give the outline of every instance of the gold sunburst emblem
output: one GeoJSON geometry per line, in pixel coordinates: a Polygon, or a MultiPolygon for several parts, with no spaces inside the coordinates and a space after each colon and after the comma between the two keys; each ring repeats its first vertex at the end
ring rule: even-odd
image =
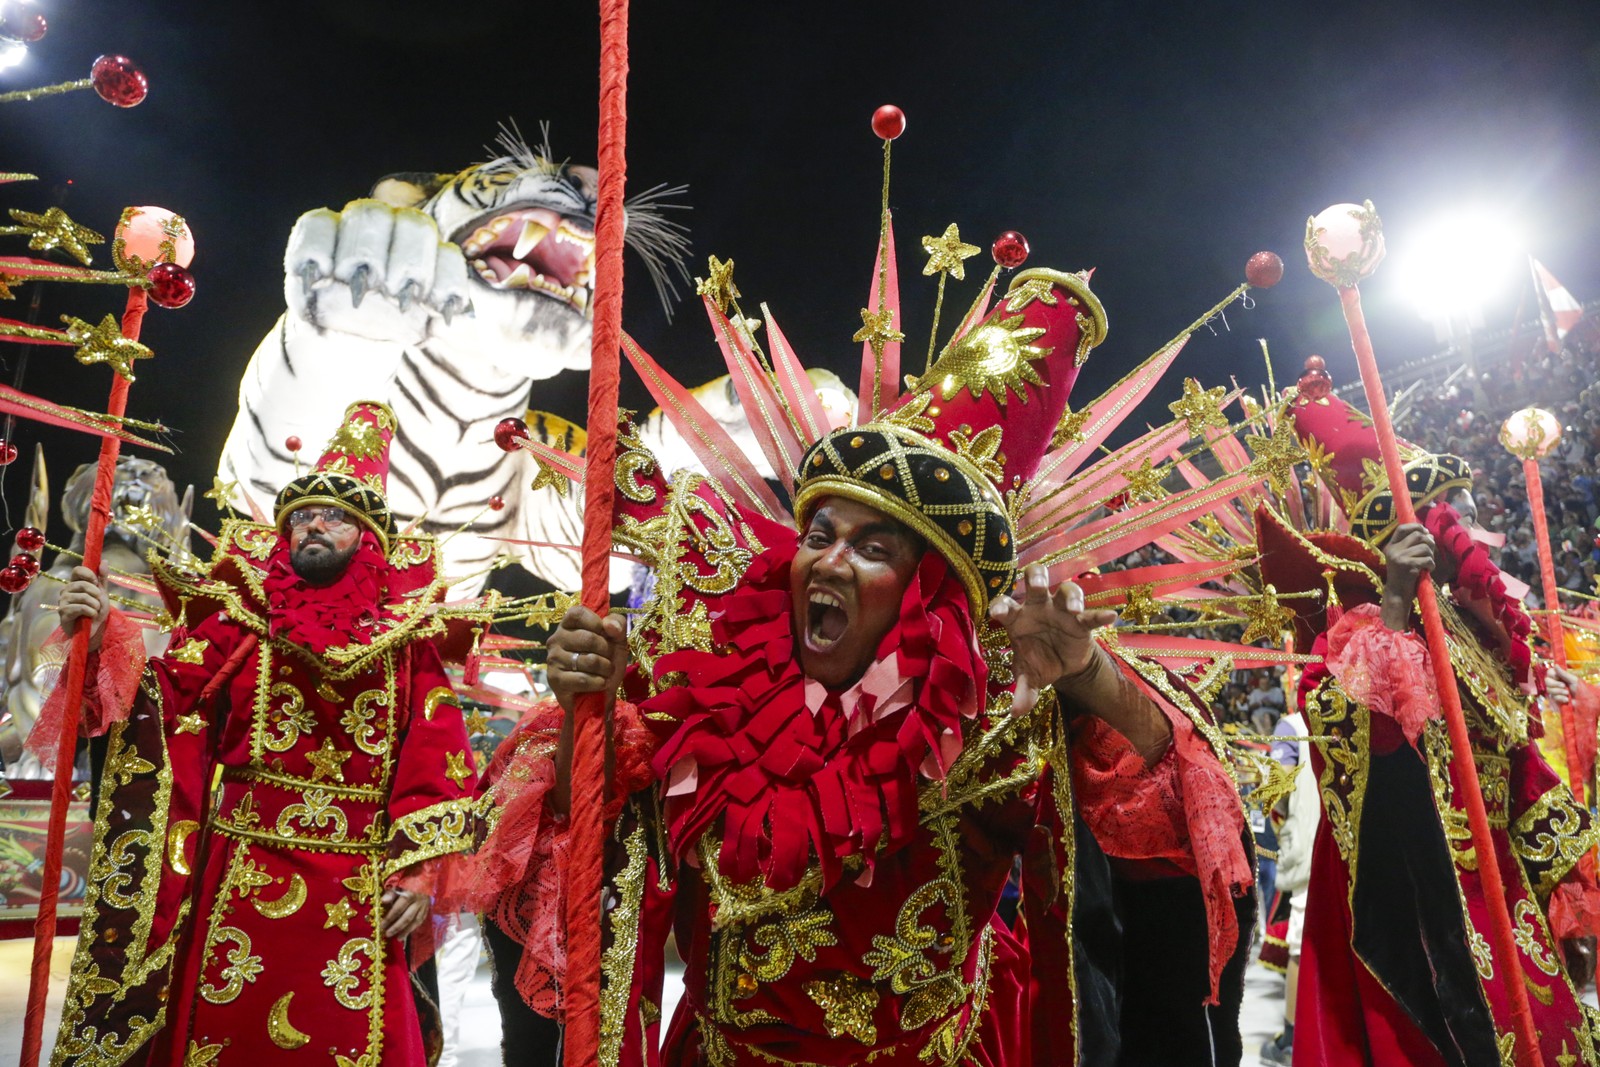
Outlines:
{"type": "Polygon", "coordinates": [[[1045,327],[1022,327],[1024,315],[1018,314],[985,323],[959,339],[941,357],[918,384],[917,389],[936,384],[944,400],[949,400],[964,388],[975,398],[991,392],[1002,405],[1009,399],[1008,391],[1022,397],[1028,385],[1043,387],[1045,383],[1031,363],[1049,356],[1053,349],[1030,344],[1046,333],[1045,327]]]}

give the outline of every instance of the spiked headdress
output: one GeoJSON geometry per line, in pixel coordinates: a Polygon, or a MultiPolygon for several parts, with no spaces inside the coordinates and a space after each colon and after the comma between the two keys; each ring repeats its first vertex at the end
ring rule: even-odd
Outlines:
{"type": "MultiPolygon", "coordinates": [[[[1351,522],[1351,533],[1370,545],[1381,546],[1397,526],[1393,495],[1382,462],[1377,435],[1370,419],[1333,393],[1326,372],[1314,367],[1303,375],[1289,410],[1296,434],[1307,451],[1312,468],[1332,492],[1351,522]]],[[[1459,488],[1472,489],[1472,473],[1467,461],[1452,454],[1433,454],[1402,440],[1400,446],[1407,488],[1416,508],[1443,498],[1459,488]]]]}
{"type": "Polygon", "coordinates": [[[275,499],[274,524],[281,532],[291,510],[308,505],[340,506],[358,517],[377,537],[386,555],[395,526],[386,498],[386,481],[389,465],[389,448],[397,423],[389,407],[377,401],[357,401],[346,409],[341,426],[334,434],[315,467],[286,485],[275,499]]]}

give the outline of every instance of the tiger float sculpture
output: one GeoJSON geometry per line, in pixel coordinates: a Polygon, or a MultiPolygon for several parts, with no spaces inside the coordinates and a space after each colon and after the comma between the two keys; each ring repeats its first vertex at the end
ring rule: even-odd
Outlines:
{"type": "MultiPolygon", "coordinates": [[[[372,395],[387,400],[401,427],[393,442],[389,497],[396,517],[442,539],[445,571],[459,579],[453,595],[472,595],[482,587],[498,555],[506,554],[559,589],[577,588],[579,573],[577,554],[504,544],[495,538],[573,545],[581,540],[578,504],[549,489],[531,489],[538,467],[524,451],[510,457],[489,445],[498,421],[526,415],[535,382],[589,366],[596,171],[553,160],[547,143],[534,149],[509,130],[499,139],[504,155],[457,172],[392,174],[342,210],[317,209],[297,219],[285,253],[285,312],[253,353],[240,383],[238,414],[218,462],[224,501],[242,511],[266,502],[297,473],[288,440],[315,441],[353,399],[372,395]],[[485,509],[493,496],[505,501],[498,512],[485,509]],[[450,536],[464,528],[479,536],[450,536]]],[[[662,300],[672,300],[688,249],[687,229],[666,213],[681,188],[656,187],[634,196],[628,203],[628,245],[648,266],[662,300]]],[[[626,587],[626,565],[614,573],[616,588],[626,587]]]]}

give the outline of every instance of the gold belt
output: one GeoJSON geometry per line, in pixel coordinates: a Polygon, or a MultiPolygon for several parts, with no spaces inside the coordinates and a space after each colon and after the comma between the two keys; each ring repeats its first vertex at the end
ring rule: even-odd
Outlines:
{"type": "Polygon", "coordinates": [[[242,768],[226,768],[210,825],[230,837],[281,847],[351,853],[383,853],[387,844],[386,806],[379,791],[369,788],[305,781],[242,768]]]}

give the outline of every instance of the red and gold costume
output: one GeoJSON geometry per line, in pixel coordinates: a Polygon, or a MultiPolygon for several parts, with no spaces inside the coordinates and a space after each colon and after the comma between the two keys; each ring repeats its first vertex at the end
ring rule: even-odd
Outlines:
{"type": "MultiPolygon", "coordinates": [[[[1033,708],[1013,708],[1012,650],[986,610],[1024,564],[1065,542],[1082,550],[1059,555],[1081,571],[1094,565],[1090,543],[1123,555],[1115,515],[1058,543],[1035,539],[1030,509],[1060,485],[1060,466],[1083,439],[1054,438],[1079,366],[1105,332],[1105,316],[1083,275],[1028,269],[986,315],[976,312],[927,373],[896,399],[893,372],[867,380],[886,393],[857,427],[819,431],[796,374],[751,375],[755,360],[710,291],[705,305],[749,405],[788,429],[799,523],[829,496],[860,501],[916,531],[930,545],[904,596],[899,617],[861,679],[841,692],[806,678],[795,657],[789,572],[798,534],[741,470],[665,478],[625,425],[620,436],[616,538],[655,568],[654,595],[630,632],[634,665],[616,714],[617,756],[608,830],[600,1063],[658,1063],[663,942],[670,931],[687,963],[685,996],[667,1030],[661,1062],[684,1065],[1141,1063],[1238,1062],[1237,1018],[1252,870],[1236,786],[1212,745],[1221,741],[1184,675],[1110,638],[1070,691],[1096,693],[1097,706],[1076,706],[1047,688],[1033,708]],[[1114,706],[1167,717],[1173,740],[1152,765],[1092,712],[1114,706]],[[1023,873],[1021,918],[1012,926],[999,919],[1002,890],[1018,856],[1023,873]]],[[[469,900],[524,948],[516,984],[535,1009],[560,1016],[567,829],[547,808],[560,712],[552,705],[529,717],[501,748],[489,773],[496,817],[469,900]]],[[[696,425],[687,396],[641,351],[630,352],[669,407],[696,425]]],[[[881,336],[866,341],[880,365],[894,366],[881,336]]],[[[571,457],[543,456],[575,474],[571,457]]]]}
{"type": "Polygon", "coordinates": [[[1380,608],[1385,569],[1380,547],[1394,530],[1393,504],[1369,420],[1329,393],[1324,375],[1305,376],[1289,410],[1314,467],[1341,500],[1355,536],[1326,532],[1303,537],[1265,510],[1258,514],[1262,575],[1281,592],[1329,589],[1327,607],[1301,614],[1298,639],[1325,658],[1300,678],[1299,699],[1308,721],[1324,813],[1314,848],[1298,994],[1294,1055],[1301,1067],[1355,1063],[1468,1064],[1507,1062],[1512,1041],[1506,984],[1526,984],[1546,1064],[1598,1063],[1593,1023],[1565,969],[1559,941],[1600,928],[1600,892],[1580,861],[1600,840],[1600,832],[1539,753],[1540,720],[1532,705],[1530,621],[1480,544],[1445,500],[1471,482],[1463,460],[1406,450],[1407,481],[1421,521],[1458,572],[1440,601],[1481,787],[1519,949],[1515,961],[1492,958],[1482,883],[1420,622],[1401,632],[1385,627],[1380,608]]]}
{"type": "Polygon", "coordinates": [[[321,1063],[342,1067],[423,1062],[403,942],[380,937],[385,887],[429,891],[436,863],[468,846],[476,818],[475,777],[462,716],[436,645],[470,619],[443,610],[431,539],[394,534],[382,495],[393,416],[382,404],[353,404],[318,467],[280,493],[277,520],[305,504],[340,506],[363,523],[360,543],[343,575],[328,586],[310,587],[290,567],[288,537],[271,526],[227,522],[206,574],[156,570],[174,625],[169,653],[147,664],[131,709],[97,709],[111,727],[84,920],[52,1063],[80,1065],[321,1063]]]}

